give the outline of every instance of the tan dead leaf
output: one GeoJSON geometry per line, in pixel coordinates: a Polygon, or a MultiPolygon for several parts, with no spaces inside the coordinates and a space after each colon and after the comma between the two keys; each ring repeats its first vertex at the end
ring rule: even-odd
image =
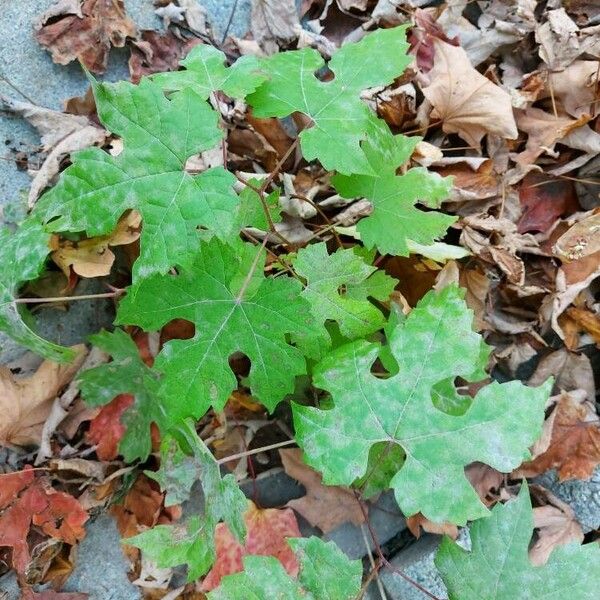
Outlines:
{"type": "Polygon", "coordinates": [[[126,16],[123,0],[85,0],[78,11],[74,13],[68,6],[59,14],[51,8],[49,12],[43,14],[35,26],[35,37],[40,44],[50,51],[54,62],[60,64],[67,64],[76,59],[82,62],[86,68],[95,73],[102,73],[106,70],[109,51],[111,47],[124,47],[127,38],[137,38],[137,31],[134,22],[126,16]]]}
{"type": "Polygon", "coordinates": [[[580,524],[576,519],[575,513],[571,507],[544,488],[532,485],[530,489],[535,499],[547,503],[533,509],[534,526],[537,530],[535,540],[529,551],[529,557],[533,565],[538,566],[545,564],[555,548],[562,545],[574,542],[581,543],[585,537],[580,524]]]}
{"type": "Polygon", "coordinates": [[[137,240],[140,236],[141,216],[135,211],[130,211],[120,219],[114,232],[108,235],[79,241],[60,240],[51,255],[52,260],[58,265],[66,276],[70,277],[70,268],[80,276],[89,278],[109,275],[115,256],[109,247],[129,244],[137,240]]]}
{"type": "Polygon", "coordinates": [[[592,211],[587,217],[577,222],[564,233],[556,242],[553,248],[553,253],[560,258],[564,260],[577,260],[600,251],[600,211],[592,211]]]}
{"type": "Polygon", "coordinates": [[[54,399],[62,388],[69,383],[83,362],[86,354],[86,346],[81,344],[72,347],[76,352],[76,357],[71,363],[61,364],[48,360],[44,361],[32,376],[21,378],[17,377],[6,367],[0,367],[0,440],[0,445],[20,445],[39,444],[43,425],[50,412],[54,399]]]}
{"type": "Polygon", "coordinates": [[[300,27],[299,19],[295,0],[252,0],[251,23],[251,30],[253,37],[267,54],[272,54],[278,51],[279,47],[278,43],[287,44],[297,38],[300,27]]]}
{"type": "Polygon", "coordinates": [[[546,21],[537,27],[535,34],[535,38],[539,45],[539,55],[552,71],[559,71],[565,68],[581,55],[587,53],[596,56],[600,53],[600,40],[597,34],[597,28],[593,27],[580,29],[562,7],[558,9],[545,12],[546,21]]]}
{"type": "Polygon", "coordinates": [[[599,97],[598,78],[600,61],[591,61],[577,60],[571,64],[563,71],[548,74],[545,97],[554,97],[563,107],[568,114],[577,118],[585,114],[592,115],[596,113],[596,103],[599,97]]]}
{"type": "Polygon", "coordinates": [[[600,463],[600,420],[592,403],[588,401],[584,390],[575,390],[569,393],[562,393],[559,398],[554,409],[555,414],[550,415],[552,431],[550,442],[546,450],[521,466],[517,472],[518,476],[530,477],[539,475],[553,468],[557,469],[559,480],[574,479],[586,479],[592,476],[596,466],[600,463]]]}
{"type": "Polygon", "coordinates": [[[354,495],[349,489],[337,486],[327,486],[322,484],[322,476],[303,462],[301,449],[279,450],[285,472],[291,477],[301,483],[306,489],[306,495],[300,498],[289,501],[287,505],[297,511],[310,523],[320,529],[326,534],[346,522],[351,522],[356,525],[364,524],[364,518],[361,508],[354,495]]]}
{"type": "Polygon", "coordinates": [[[421,537],[421,528],[424,532],[442,535],[447,535],[453,539],[458,538],[458,527],[451,523],[446,522],[440,523],[436,523],[429,520],[420,513],[418,513],[406,519],[406,526],[417,539],[421,537]]]}
{"type": "Polygon", "coordinates": [[[524,150],[515,156],[515,161],[522,166],[533,164],[539,156],[545,153],[553,155],[555,144],[577,129],[585,125],[590,119],[589,115],[584,115],[578,119],[573,119],[567,116],[555,116],[540,109],[530,107],[523,111],[517,111],[517,122],[519,130],[528,134],[528,139],[524,150]]]}
{"type": "Polygon", "coordinates": [[[456,133],[470,144],[478,147],[483,136],[488,133],[493,133],[503,138],[516,139],[518,134],[509,94],[486,78],[473,68],[465,50],[436,39],[435,44],[435,57],[433,69],[429,73],[432,83],[422,91],[434,108],[431,117],[442,121],[443,130],[447,133],[456,133]]]}

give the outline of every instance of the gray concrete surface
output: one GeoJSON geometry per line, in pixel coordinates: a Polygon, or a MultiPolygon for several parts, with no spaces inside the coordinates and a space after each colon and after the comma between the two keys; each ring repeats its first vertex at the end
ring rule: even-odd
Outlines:
{"type": "Polygon", "coordinates": [[[589,480],[570,480],[559,483],[556,471],[552,470],[535,479],[535,483],[542,485],[571,506],[585,533],[600,528],[600,466],[589,480]]]}

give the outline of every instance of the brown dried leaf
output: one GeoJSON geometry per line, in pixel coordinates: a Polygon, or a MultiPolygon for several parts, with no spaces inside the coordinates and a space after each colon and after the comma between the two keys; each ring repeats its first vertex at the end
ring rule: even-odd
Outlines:
{"type": "Polygon", "coordinates": [[[95,73],[102,73],[106,70],[108,57],[111,46],[124,47],[127,38],[136,38],[137,32],[134,22],[126,15],[123,0],[84,0],[79,13],[74,13],[69,5],[62,4],[60,14],[52,8],[42,15],[35,27],[36,31],[35,37],[40,44],[50,51],[54,62],[60,64],[67,64],[76,59],[81,61],[86,68],[95,73]]]}
{"type": "Polygon", "coordinates": [[[566,116],[555,116],[538,108],[530,107],[523,111],[517,111],[517,122],[519,130],[529,134],[525,149],[515,156],[515,161],[522,166],[532,164],[544,153],[553,154],[555,144],[577,129],[585,125],[590,119],[589,115],[584,115],[576,120],[566,116]]]}
{"type": "Polygon", "coordinates": [[[568,66],[565,70],[556,73],[548,72],[548,78],[546,96],[553,97],[562,104],[565,111],[572,116],[578,118],[585,114],[592,115],[596,114],[597,101],[599,97],[598,76],[600,65],[600,61],[591,61],[577,60],[568,66]]]}
{"type": "Polygon", "coordinates": [[[466,53],[462,48],[453,46],[437,39],[434,43],[436,51],[434,65],[429,74],[432,83],[422,91],[434,108],[431,115],[433,119],[441,119],[445,133],[457,133],[471,145],[478,147],[484,135],[491,132],[503,138],[516,139],[518,134],[509,94],[486,78],[473,68],[466,53]]]}
{"type": "Polygon", "coordinates": [[[576,390],[570,393],[562,393],[558,399],[554,412],[548,419],[551,419],[552,433],[550,443],[546,451],[534,457],[532,461],[524,463],[517,471],[518,476],[530,477],[539,475],[550,469],[557,468],[559,480],[572,479],[586,479],[592,476],[596,466],[600,463],[600,421],[592,403],[586,400],[586,392],[582,390],[576,390]]]}
{"type": "Polygon", "coordinates": [[[600,344],[600,316],[596,313],[584,308],[572,307],[566,310],[566,315],[576,323],[580,329],[587,332],[594,340],[596,344],[600,344]]]}
{"type": "Polygon", "coordinates": [[[560,258],[572,261],[591,255],[600,251],[600,211],[593,211],[589,216],[576,223],[561,236],[556,242],[553,248],[553,253],[560,258]]]}
{"type": "Polygon", "coordinates": [[[289,501],[286,505],[297,511],[310,523],[320,529],[326,534],[346,522],[351,522],[356,525],[364,524],[364,517],[359,504],[354,495],[349,489],[337,486],[327,486],[322,483],[322,476],[303,462],[302,457],[302,450],[294,449],[279,450],[285,472],[291,477],[301,483],[306,489],[306,495],[301,498],[289,501]]]}
{"type": "Polygon", "coordinates": [[[141,37],[134,41],[131,50],[131,55],[128,63],[132,81],[137,84],[143,76],[159,72],[177,70],[181,59],[185,57],[192,48],[202,42],[198,38],[183,39],[175,35],[169,30],[165,33],[152,30],[145,30],[141,32],[141,37]]]}
{"type": "Polygon", "coordinates": [[[89,278],[109,275],[115,256],[109,247],[131,244],[140,237],[141,215],[135,211],[130,211],[120,219],[114,232],[109,235],[86,239],[76,242],[65,240],[58,241],[56,249],[52,252],[51,257],[67,277],[70,277],[71,269],[80,276],[89,278]]]}
{"type": "Polygon", "coordinates": [[[77,353],[76,358],[69,364],[60,364],[47,360],[43,362],[34,374],[28,377],[20,378],[16,376],[6,367],[0,367],[0,412],[2,416],[0,423],[0,445],[20,445],[39,444],[43,425],[50,412],[54,399],[62,388],[69,383],[83,362],[86,354],[85,345],[72,346],[77,353]]]}

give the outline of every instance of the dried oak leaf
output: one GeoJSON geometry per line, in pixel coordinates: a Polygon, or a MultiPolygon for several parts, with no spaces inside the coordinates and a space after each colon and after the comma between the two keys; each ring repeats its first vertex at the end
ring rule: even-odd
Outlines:
{"type": "Polygon", "coordinates": [[[2,416],[0,423],[0,445],[22,445],[39,444],[43,425],[50,412],[54,399],[65,385],[69,383],[81,365],[86,355],[86,349],[84,345],[72,346],[77,353],[73,362],[61,364],[46,359],[32,376],[26,377],[16,377],[8,368],[0,366],[0,412],[2,416]]]}
{"type": "Polygon", "coordinates": [[[71,274],[71,267],[76,274],[89,278],[108,275],[115,260],[115,254],[110,250],[110,246],[120,246],[132,243],[140,238],[141,215],[135,211],[130,211],[120,219],[115,230],[108,235],[85,239],[76,242],[68,240],[60,240],[55,236],[51,244],[54,250],[51,255],[52,260],[58,265],[68,279],[71,274]]]}
{"type": "Polygon", "coordinates": [[[295,577],[298,573],[299,567],[297,559],[286,540],[291,537],[301,537],[296,518],[292,509],[259,509],[249,500],[249,507],[244,516],[247,532],[245,546],[240,545],[224,523],[218,523],[215,532],[215,541],[217,558],[212,568],[202,583],[202,590],[209,591],[218,586],[223,576],[238,572],[243,570],[242,558],[246,555],[273,556],[281,562],[288,574],[295,577]]]}
{"type": "Polygon", "coordinates": [[[424,95],[434,108],[430,117],[442,121],[442,128],[447,133],[456,133],[471,145],[478,147],[484,135],[490,133],[509,139],[516,139],[518,134],[509,94],[479,73],[472,65],[465,51],[460,47],[456,47],[439,40],[434,40],[435,56],[433,67],[429,73],[431,84],[423,89],[424,95]]]}
{"type": "Polygon", "coordinates": [[[127,38],[136,38],[137,32],[134,22],[126,15],[123,0],[84,0],[79,12],[75,12],[68,5],[59,13],[52,7],[42,15],[35,27],[35,37],[40,44],[50,51],[54,62],[63,65],[77,59],[89,70],[95,73],[102,73],[106,70],[108,57],[111,46],[124,47],[127,38]]]}
{"type": "Polygon", "coordinates": [[[281,456],[284,470],[289,476],[298,481],[306,488],[306,496],[288,501],[287,506],[297,511],[310,523],[320,529],[326,534],[346,522],[351,522],[357,526],[365,522],[361,508],[354,495],[348,488],[337,486],[327,486],[322,484],[322,476],[303,462],[301,449],[287,449],[279,451],[281,456]]]}
{"type": "Polygon", "coordinates": [[[519,477],[530,477],[539,475],[550,469],[557,468],[560,482],[567,479],[586,479],[591,477],[596,467],[600,462],[600,420],[592,404],[586,400],[586,391],[576,390],[570,393],[563,393],[558,398],[553,412],[545,423],[542,438],[548,438],[548,429],[551,430],[549,445],[543,452],[536,454],[534,449],[534,459],[521,465],[517,472],[519,477]]]}
{"type": "Polygon", "coordinates": [[[0,546],[12,548],[12,567],[20,574],[24,574],[31,560],[27,539],[30,528],[32,524],[40,528],[46,535],[73,545],[85,536],[84,524],[89,517],[76,499],[68,494],[56,491],[46,485],[42,479],[35,480],[31,469],[2,476],[2,486],[13,491],[12,503],[8,504],[0,516],[0,546]]]}

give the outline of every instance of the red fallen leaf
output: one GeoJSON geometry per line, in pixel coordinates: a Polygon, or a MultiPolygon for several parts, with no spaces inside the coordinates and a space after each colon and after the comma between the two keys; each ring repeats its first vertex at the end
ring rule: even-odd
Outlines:
{"type": "Polygon", "coordinates": [[[88,520],[88,516],[77,500],[68,494],[45,487],[42,479],[36,479],[26,488],[0,516],[0,546],[12,548],[12,567],[20,574],[24,573],[30,562],[31,558],[27,541],[29,530],[32,524],[39,526],[43,532],[51,537],[62,540],[71,545],[82,539],[85,535],[84,523],[88,520]]]}
{"type": "Polygon", "coordinates": [[[518,233],[537,232],[543,232],[547,230],[562,216],[574,213],[579,209],[575,188],[572,181],[563,179],[555,178],[539,172],[530,172],[524,179],[519,189],[519,198],[523,213],[518,223],[518,233]]]}
{"type": "Polygon", "coordinates": [[[0,509],[4,508],[14,501],[20,492],[32,483],[34,479],[34,472],[32,467],[28,465],[24,470],[12,473],[0,475],[0,509]]]}
{"type": "Polygon", "coordinates": [[[417,66],[422,72],[427,73],[432,69],[435,55],[434,40],[438,39],[455,46],[460,46],[458,37],[448,38],[440,26],[435,22],[432,12],[421,9],[417,9],[414,14],[415,26],[410,31],[408,35],[408,41],[410,45],[410,53],[415,55],[417,66]]]}
{"type": "Polygon", "coordinates": [[[121,418],[124,413],[134,402],[134,397],[129,394],[121,394],[116,397],[110,402],[101,408],[97,416],[90,421],[90,426],[87,434],[88,440],[92,443],[97,445],[96,454],[100,460],[113,460],[119,455],[118,446],[125,432],[126,428],[121,422],[121,418]]]}
{"type": "Polygon", "coordinates": [[[247,532],[245,547],[238,543],[224,523],[218,524],[215,533],[215,540],[217,557],[214,565],[202,583],[202,591],[209,591],[218,586],[223,576],[238,572],[243,571],[242,558],[246,555],[273,556],[279,560],[291,576],[296,576],[300,568],[296,557],[287,543],[286,539],[290,537],[301,537],[294,511],[290,509],[259,509],[249,500],[249,507],[244,516],[247,532]]]}

